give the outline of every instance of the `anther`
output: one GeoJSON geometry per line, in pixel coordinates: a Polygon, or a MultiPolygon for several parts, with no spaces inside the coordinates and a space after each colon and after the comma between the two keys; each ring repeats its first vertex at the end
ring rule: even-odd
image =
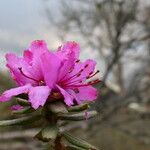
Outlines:
{"type": "Polygon", "coordinates": [[[88,85],[91,85],[96,84],[102,81],[98,79],[96,79],[96,80],[88,82],[88,85]]]}
{"type": "Polygon", "coordinates": [[[76,75],[78,76],[76,77],[78,77],[82,74],[80,73],[76,75]]]}
{"type": "Polygon", "coordinates": [[[79,59],[75,61],[77,62],[76,63],[80,62],[80,59],[79,59]]]}
{"type": "Polygon", "coordinates": [[[93,74],[93,72],[92,70],[89,74],[89,75],[93,74]]]}
{"type": "Polygon", "coordinates": [[[86,68],[90,65],[87,64],[83,67],[86,68]]]}
{"type": "Polygon", "coordinates": [[[88,79],[94,76],[100,72],[98,69],[94,74],[90,74],[90,75],[85,78],[88,79]]]}
{"type": "Polygon", "coordinates": [[[78,72],[80,73],[85,69],[82,69],[78,72]]]}

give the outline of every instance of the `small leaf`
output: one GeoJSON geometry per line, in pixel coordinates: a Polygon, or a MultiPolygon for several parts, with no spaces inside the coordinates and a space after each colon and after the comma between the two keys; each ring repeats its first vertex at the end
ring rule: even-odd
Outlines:
{"type": "Polygon", "coordinates": [[[36,136],[35,134],[35,138],[37,138],[37,139],[42,141],[45,142],[49,142],[51,140],[55,140],[58,134],[58,130],[59,131],[57,126],[55,125],[51,125],[44,127],[36,136]]]}
{"type": "Polygon", "coordinates": [[[13,114],[25,114],[30,113],[36,111],[30,107],[26,107],[28,108],[22,108],[24,109],[12,111],[13,114]]]}
{"type": "Polygon", "coordinates": [[[66,132],[63,134],[66,140],[72,144],[79,147],[90,150],[97,150],[96,147],[95,147],[92,145],[82,140],[75,137],[74,137],[68,133],[66,132]]]}
{"type": "Polygon", "coordinates": [[[96,111],[88,111],[90,112],[86,112],[88,113],[88,118],[85,112],[79,113],[75,113],[61,114],[58,115],[58,118],[62,120],[67,120],[76,121],[85,120],[93,117],[98,114],[97,113],[96,111]]]}
{"type": "Polygon", "coordinates": [[[17,98],[17,101],[19,105],[24,106],[30,106],[30,102],[27,101],[27,100],[19,98],[17,98]]]}
{"type": "Polygon", "coordinates": [[[87,149],[79,147],[72,145],[70,145],[66,147],[67,149],[68,150],[87,150],[87,149]]]}
{"type": "Polygon", "coordinates": [[[77,112],[85,110],[89,108],[89,104],[85,103],[86,104],[83,104],[75,106],[69,107],[68,110],[70,112],[77,112]]]}
{"type": "Polygon", "coordinates": [[[65,105],[61,102],[54,102],[50,104],[49,103],[48,109],[52,112],[57,114],[60,113],[67,113],[68,112],[65,105]]]}
{"type": "Polygon", "coordinates": [[[29,116],[16,119],[8,120],[0,121],[0,127],[10,126],[19,125],[23,125],[31,123],[37,120],[39,120],[40,116],[41,115],[31,115],[33,116],[29,116]]]}

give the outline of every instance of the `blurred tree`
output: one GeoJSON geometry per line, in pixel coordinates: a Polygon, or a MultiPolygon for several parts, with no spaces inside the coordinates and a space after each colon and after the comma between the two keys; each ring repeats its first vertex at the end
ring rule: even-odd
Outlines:
{"type": "Polygon", "coordinates": [[[103,81],[107,84],[107,79],[110,72],[115,80],[116,85],[110,87],[118,87],[112,89],[117,92],[121,95],[125,95],[124,72],[127,69],[124,66],[122,59],[128,50],[135,49],[139,46],[140,42],[145,42],[150,37],[150,33],[148,29],[148,20],[143,20],[138,16],[141,12],[140,5],[140,0],[75,0],[71,1],[67,0],[61,0],[61,8],[60,6],[61,15],[60,19],[52,17],[50,9],[46,6],[46,13],[48,17],[50,22],[56,25],[60,31],[58,33],[61,40],[64,40],[68,34],[76,34],[83,39],[86,46],[90,46],[90,48],[98,50],[105,64],[106,69],[103,77],[103,81]]]}

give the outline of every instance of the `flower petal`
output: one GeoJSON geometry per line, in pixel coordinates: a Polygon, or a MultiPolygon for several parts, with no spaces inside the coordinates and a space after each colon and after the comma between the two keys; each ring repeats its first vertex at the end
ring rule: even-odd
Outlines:
{"type": "Polygon", "coordinates": [[[20,72],[19,68],[21,68],[24,73],[25,74],[30,77],[32,77],[32,76],[28,68],[29,68],[29,64],[22,58],[17,57],[15,54],[9,53],[11,54],[6,54],[7,66],[9,69],[11,73],[12,78],[19,84],[17,85],[21,85],[22,86],[28,83],[30,83],[34,85],[35,83],[36,85],[35,81],[32,80],[26,77],[20,72]]]}
{"type": "Polygon", "coordinates": [[[40,64],[40,56],[44,53],[49,51],[47,45],[45,41],[41,40],[36,40],[32,42],[29,49],[33,54],[32,67],[31,69],[33,69],[33,71],[31,71],[34,76],[36,73],[36,78],[38,78],[38,80],[42,80],[43,78],[42,70],[40,64]]]}
{"type": "Polygon", "coordinates": [[[74,59],[78,59],[79,58],[80,48],[79,44],[77,44],[77,43],[73,41],[74,42],[69,41],[67,42],[63,45],[59,47],[56,53],[57,56],[61,59],[66,59],[72,55],[72,59],[74,56],[74,59]]]}
{"type": "Polygon", "coordinates": [[[48,50],[46,42],[42,40],[36,40],[32,42],[29,49],[32,53],[38,56],[45,52],[49,51],[48,50]]]}
{"type": "Polygon", "coordinates": [[[28,60],[28,62],[30,66],[29,65],[28,70],[32,76],[33,77],[37,80],[39,80],[39,81],[43,79],[42,70],[41,71],[40,60],[40,55],[41,55],[46,52],[48,51],[47,45],[45,41],[41,40],[36,40],[32,42],[28,50],[24,52],[24,58],[27,62],[28,60]]]}
{"type": "Polygon", "coordinates": [[[3,101],[1,102],[5,101],[9,101],[11,97],[16,96],[23,93],[28,93],[31,87],[30,83],[29,85],[28,83],[27,85],[15,88],[5,91],[0,97],[0,101],[3,101]]]}
{"type": "Polygon", "coordinates": [[[76,60],[78,60],[79,57],[80,47],[77,43],[73,42],[66,42],[65,44],[58,48],[57,53],[56,51],[56,55],[62,60],[62,65],[60,70],[58,79],[59,81],[63,79],[67,74],[69,72],[74,68],[76,60]]]}
{"type": "Polygon", "coordinates": [[[79,91],[76,95],[80,101],[91,101],[96,99],[97,97],[97,91],[94,87],[90,86],[85,86],[87,87],[82,87],[78,88],[78,92],[79,91]]]}
{"type": "Polygon", "coordinates": [[[29,95],[29,101],[30,101],[33,108],[36,109],[40,106],[43,106],[45,103],[51,91],[51,89],[47,86],[36,86],[38,87],[34,87],[30,90],[29,95]]]}
{"type": "Polygon", "coordinates": [[[30,65],[32,63],[33,55],[33,53],[31,51],[27,50],[25,50],[23,56],[26,62],[28,62],[30,65]]]}
{"type": "Polygon", "coordinates": [[[41,65],[45,81],[47,85],[51,88],[53,87],[57,80],[59,71],[61,65],[61,61],[60,60],[54,53],[50,52],[47,52],[42,55],[41,56],[41,65]]]}
{"type": "Polygon", "coordinates": [[[64,102],[69,106],[73,105],[73,103],[74,97],[62,88],[61,87],[57,85],[57,87],[60,91],[61,93],[64,97],[64,102]]]}

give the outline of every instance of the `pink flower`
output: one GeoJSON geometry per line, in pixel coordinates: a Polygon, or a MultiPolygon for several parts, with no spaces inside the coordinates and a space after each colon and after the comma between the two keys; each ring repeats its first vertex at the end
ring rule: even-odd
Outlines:
{"type": "Polygon", "coordinates": [[[45,103],[50,93],[51,89],[47,86],[43,84],[43,75],[40,64],[40,57],[43,53],[48,52],[48,49],[46,44],[44,41],[40,41],[38,40],[33,42],[32,42],[30,47],[29,49],[24,51],[24,53],[23,57],[18,57],[14,54],[8,54],[6,55],[7,65],[5,65],[9,68],[12,78],[15,80],[19,87],[8,90],[3,93],[0,97],[0,101],[8,101],[12,97],[23,93],[28,94],[29,100],[31,103],[33,108],[37,109],[39,106],[43,106],[45,103]]]}
{"type": "Polygon", "coordinates": [[[52,98],[58,99],[63,98],[65,103],[69,106],[74,104],[74,100],[79,104],[86,100],[92,100],[96,99],[97,95],[97,90],[91,86],[99,82],[99,79],[89,82],[86,81],[96,75],[99,71],[94,72],[96,62],[92,60],[87,60],[84,62],[79,62],[79,55],[80,49],[78,44],[74,42],[66,42],[63,46],[59,47],[56,52],[50,52],[47,47],[45,41],[34,41],[28,50],[24,51],[24,57],[20,58],[13,54],[7,54],[6,56],[7,62],[7,66],[11,73],[12,77],[17,83],[19,87],[8,90],[3,93],[0,97],[0,101],[8,101],[12,97],[24,93],[28,94],[29,100],[33,108],[37,109],[39,106],[43,106],[46,102],[52,98]]]}
{"type": "Polygon", "coordinates": [[[41,66],[43,71],[45,83],[53,90],[58,92],[62,94],[64,98],[65,103],[69,106],[73,105],[75,100],[78,104],[79,104],[86,100],[95,100],[97,96],[97,90],[90,85],[92,85],[97,83],[101,81],[99,79],[89,82],[85,82],[89,79],[96,75],[99,71],[94,72],[95,67],[96,63],[95,61],[89,59],[84,62],[80,62],[79,59],[80,48],[78,44],[74,42],[66,42],[63,46],[59,47],[55,54],[48,53],[48,52],[41,55],[41,66]],[[53,61],[48,61],[51,60],[53,61]]]}

